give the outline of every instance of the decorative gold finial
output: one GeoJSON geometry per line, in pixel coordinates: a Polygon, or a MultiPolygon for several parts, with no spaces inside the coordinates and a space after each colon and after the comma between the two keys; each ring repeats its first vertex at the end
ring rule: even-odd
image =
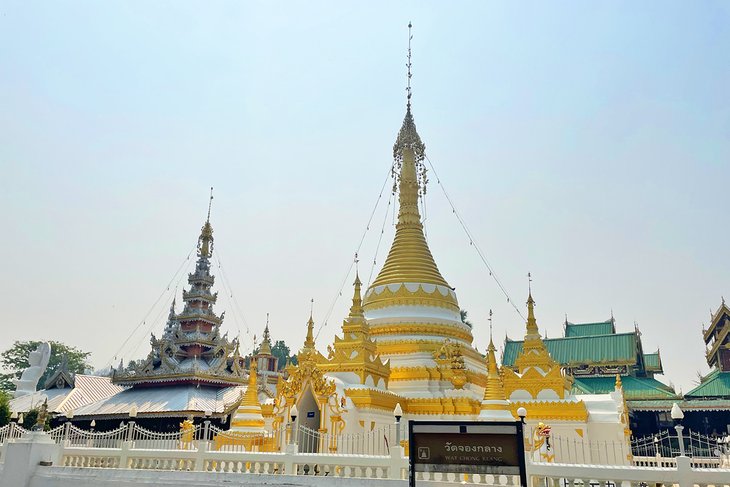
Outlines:
{"type": "Polygon", "coordinates": [[[492,323],[492,319],[493,313],[491,308],[489,311],[489,315],[488,322],[489,320],[490,338],[490,344],[492,343],[493,333],[492,323]]]}
{"type": "Polygon", "coordinates": [[[212,205],[213,195],[213,187],[211,187],[210,190],[209,206],[207,215],[207,219],[206,221],[210,222],[210,214],[212,205]]]}
{"type": "Polygon", "coordinates": [[[270,336],[269,327],[269,314],[267,311],[265,330],[264,328],[263,336],[259,351],[259,355],[272,355],[270,336]]]}
{"type": "Polygon", "coordinates": [[[198,243],[198,253],[199,257],[212,257],[213,241],[213,231],[210,222],[210,216],[213,197],[212,193],[213,189],[211,186],[211,192],[209,201],[209,205],[206,222],[202,228],[198,243]]]}
{"type": "Polygon", "coordinates": [[[411,51],[411,41],[413,37],[411,31],[413,23],[409,22],[408,27],[408,33],[409,37],[408,42],[407,69],[407,86],[406,90],[407,94],[407,108],[410,112],[412,92],[411,85],[412,70],[411,51]]]}
{"type": "Polygon", "coordinates": [[[304,345],[304,349],[314,350],[315,346],[313,331],[314,326],[313,315],[313,304],[314,300],[312,297],[311,301],[310,312],[310,317],[307,323],[307,333],[304,345]]]}
{"type": "Polygon", "coordinates": [[[622,387],[622,383],[621,378],[619,374],[616,374],[615,387],[615,389],[621,389],[622,387]]]}
{"type": "Polygon", "coordinates": [[[248,386],[244,394],[244,397],[242,403],[243,406],[256,406],[261,407],[258,399],[257,384],[257,360],[252,356],[250,360],[248,386]]]}

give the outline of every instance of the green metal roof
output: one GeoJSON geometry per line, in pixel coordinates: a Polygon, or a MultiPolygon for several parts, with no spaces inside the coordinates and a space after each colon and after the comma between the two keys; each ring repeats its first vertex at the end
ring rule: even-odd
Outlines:
{"type": "MultiPolygon", "coordinates": [[[[544,342],[551,356],[562,365],[601,364],[635,364],[637,355],[637,337],[635,332],[594,336],[557,338],[553,339],[545,339],[544,342]]],[[[512,341],[508,339],[505,344],[502,360],[503,365],[510,367],[514,366],[515,360],[522,351],[523,341],[512,341]]]]}
{"type": "Polygon", "coordinates": [[[701,383],[696,388],[685,394],[685,397],[690,399],[705,398],[730,398],[730,371],[726,372],[721,372],[718,368],[703,378],[701,383]]]}
{"type": "MultiPolygon", "coordinates": [[[[628,376],[622,376],[621,379],[624,393],[627,400],[679,398],[672,388],[652,378],[628,376]]],[[[611,392],[615,389],[615,377],[575,377],[574,388],[577,392],[592,394],[603,394],[611,392]]]]}
{"type": "Polygon", "coordinates": [[[615,333],[615,328],[612,319],[604,322],[575,324],[568,322],[565,325],[565,337],[581,337],[585,336],[608,335],[615,333]]]}
{"type": "Polygon", "coordinates": [[[661,372],[662,370],[661,360],[658,352],[656,353],[644,354],[644,361],[646,370],[652,372],[661,372]]]}
{"type": "Polygon", "coordinates": [[[626,401],[630,410],[639,411],[670,411],[674,403],[677,403],[680,408],[684,411],[726,411],[730,409],[730,399],[687,400],[679,401],[677,400],[670,399],[666,400],[650,400],[626,401]]]}

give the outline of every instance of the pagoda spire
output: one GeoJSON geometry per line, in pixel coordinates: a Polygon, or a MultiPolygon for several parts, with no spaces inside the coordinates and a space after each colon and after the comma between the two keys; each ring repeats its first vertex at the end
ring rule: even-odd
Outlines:
{"type": "Polygon", "coordinates": [[[269,327],[269,313],[267,313],[267,318],[266,325],[264,331],[262,341],[259,350],[259,355],[272,355],[269,327]]]}
{"type": "Polygon", "coordinates": [[[307,323],[307,333],[304,344],[304,348],[307,350],[315,350],[315,343],[313,331],[314,326],[313,315],[313,298],[311,301],[312,305],[312,309],[310,311],[310,317],[307,323]]]}
{"type": "Polygon", "coordinates": [[[483,397],[479,419],[486,420],[514,420],[510,410],[509,402],[506,397],[501,377],[499,371],[496,359],[496,348],[493,342],[492,325],[492,311],[490,310],[489,318],[490,324],[490,341],[488,346],[487,359],[487,380],[483,397]]]}
{"type": "Polygon", "coordinates": [[[210,215],[213,197],[213,189],[211,186],[210,193],[209,204],[206,222],[202,227],[198,245],[198,256],[202,258],[209,258],[212,256],[213,242],[213,230],[210,221],[210,215]]]}
{"type": "Polygon", "coordinates": [[[398,222],[393,243],[384,265],[371,287],[389,284],[408,282],[449,286],[438,270],[425,238],[418,205],[420,197],[426,193],[426,188],[425,145],[418,134],[412,112],[411,99],[412,95],[411,84],[412,73],[411,52],[411,26],[409,22],[409,35],[407,87],[407,105],[404,119],[393,148],[394,163],[392,169],[394,180],[393,192],[398,192],[399,196],[398,222]]]}
{"type": "Polygon", "coordinates": [[[542,344],[542,338],[540,334],[534,312],[535,302],[531,293],[531,274],[528,272],[528,297],[527,301],[528,315],[526,325],[526,330],[525,341],[538,341],[542,344]]]}
{"type": "Polygon", "coordinates": [[[188,274],[188,288],[182,290],[183,310],[176,314],[176,300],[172,302],[163,335],[159,340],[153,336],[151,341],[152,349],[147,359],[116,373],[111,380],[116,384],[125,385],[173,384],[188,383],[202,384],[215,387],[227,387],[245,383],[245,371],[243,367],[243,359],[238,352],[237,341],[232,342],[220,334],[220,327],[224,319],[224,313],[216,314],[214,310],[218,293],[211,291],[216,279],[211,273],[211,261],[213,246],[213,231],[210,219],[213,195],[211,187],[207,216],[198,239],[197,258],[193,272],[188,274]]]}
{"type": "Polygon", "coordinates": [[[248,385],[241,402],[232,419],[230,430],[236,432],[259,432],[264,430],[265,423],[260,402],[258,398],[257,375],[257,361],[252,357],[250,363],[248,385]]]}

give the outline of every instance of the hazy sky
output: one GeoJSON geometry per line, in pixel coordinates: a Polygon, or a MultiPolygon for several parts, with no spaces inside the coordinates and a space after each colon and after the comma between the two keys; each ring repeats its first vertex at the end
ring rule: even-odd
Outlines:
{"type": "MultiPolygon", "coordinates": [[[[216,263],[218,311],[227,310],[224,328],[250,348],[253,333],[260,335],[269,311],[273,338],[284,339],[296,350],[302,345],[312,297],[317,326],[323,323],[356,250],[392,160],[392,146],[405,111],[405,61],[408,20],[413,21],[414,115],[428,154],[452,200],[513,299],[524,309],[528,271],[532,273],[539,327],[552,337],[561,335],[565,312],[572,322],[608,320],[612,309],[620,332],[639,324],[646,352],[661,348],[666,380],[688,391],[698,371],[707,372],[701,330],[723,295],[730,299],[729,207],[730,155],[730,3],[726,2],[312,2],[36,2],[3,0],[0,4],[0,178],[3,320],[0,350],[20,339],[55,339],[92,351],[95,366],[146,356],[150,331],[160,334],[177,285],[178,300],[193,258],[172,278],[194,246],[205,216],[209,186],[215,187],[212,221],[226,283],[216,263]]],[[[505,299],[474,251],[432,175],[426,202],[428,239],[437,263],[475,325],[475,346],[484,351],[488,340],[487,313],[493,308],[495,337],[522,338],[525,324],[505,299]]],[[[386,229],[376,258],[380,269],[393,235],[392,212],[387,217],[388,185],[361,249],[360,276],[368,280],[383,221],[386,229]]],[[[324,351],[347,313],[354,275],[350,274],[317,343],[324,351]]]]}

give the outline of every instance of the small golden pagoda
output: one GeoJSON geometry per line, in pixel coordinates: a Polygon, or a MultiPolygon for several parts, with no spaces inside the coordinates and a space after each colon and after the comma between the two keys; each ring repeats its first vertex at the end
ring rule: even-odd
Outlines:
{"type": "Polygon", "coordinates": [[[538,418],[542,420],[558,419],[586,421],[588,413],[584,403],[575,399],[571,394],[572,384],[572,377],[565,374],[560,365],[550,355],[539,333],[534,311],[535,303],[530,290],[527,302],[528,314],[523,348],[515,362],[518,372],[503,366],[504,385],[506,396],[511,401],[512,410],[515,415],[518,408],[523,406],[527,409],[529,418],[538,418]]]}
{"type": "Polygon", "coordinates": [[[321,369],[326,372],[348,372],[356,374],[360,383],[387,389],[390,370],[389,364],[381,360],[377,353],[375,342],[371,339],[369,326],[364,315],[361,296],[361,282],[357,274],[354,285],[354,293],[349,315],[343,322],[342,329],[342,338],[335,336],[334,345],[329,347],[328,363],[321,365],[321,369]]]}

